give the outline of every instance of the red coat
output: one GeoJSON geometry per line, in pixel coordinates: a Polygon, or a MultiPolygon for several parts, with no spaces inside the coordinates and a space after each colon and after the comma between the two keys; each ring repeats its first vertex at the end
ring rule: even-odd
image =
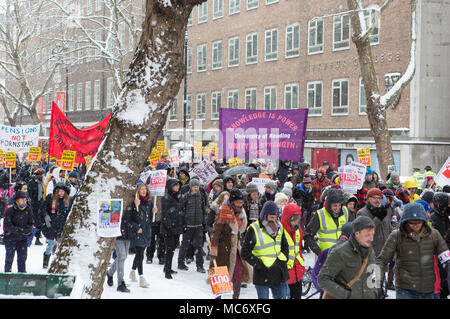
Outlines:
{"type": "MultiPolygon", "coordinates": [[[[295,242],[295,233],[292,229],[289,222],[289,218],[293,215],[297,214],[301,215],[301,211],[299,206],[294,203],[290,203],[284,207],[282,215],[281,222],[284,228],[289,235],[296,246],[298,246],[300,256],[303,258],[301,251],[302,245],[303,236],[303,232],[301,226],[299,229],[300,234],[300,238],[299,242],[295,242]]],[[[294,266],[288,270],[289,274],[289,279],[285,282],[288,284],[294,284],[302,279],[305,273],[305,267],[301,265],[296,258],[294,261],[294,266]]]]}

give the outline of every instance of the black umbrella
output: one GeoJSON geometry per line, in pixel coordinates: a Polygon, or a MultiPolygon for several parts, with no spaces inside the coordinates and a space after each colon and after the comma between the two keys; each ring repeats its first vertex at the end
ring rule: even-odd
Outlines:
{"type": "Polygon", "coordinates": [[[223,176],[228,176],[248,174],[258,174],[258,172],[254,167],[250,167],[245,165],[239,165],[225,171],[223,174],[223,176]]]}

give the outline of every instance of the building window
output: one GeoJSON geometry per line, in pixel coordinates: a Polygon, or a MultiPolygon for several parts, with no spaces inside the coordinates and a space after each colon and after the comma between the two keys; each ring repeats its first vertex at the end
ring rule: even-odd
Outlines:
{"type": "Polygon", "coordinates": [[[308,82],[307,85],[307,105],[309,109],[309,115],[322,115],[322,82],[320,81],[315,81],[313,82],[308,82]]]}
{"type": "Polygon", "coordinates": [[[68,97],[68,105],[66,107],[67,110],[75,110],[74,103],[74,84],[70,84],[69,88],[68,97]]]}
{"type": "Polygon", "coordinates": [[[213,19],[217,19],[223,17],[223,0],[214,0],[213,5],[213,19]]]}
{"type": "Polygon", "coordinates": [[[113,87],[114,85],[113,78],[111,77],[110,76],[107,80],[107,107],[112,107],[114,103],[113,87]]]}
{"type": "Polygon", "coordinates": [[[85,107],[84,109],[86,110],[91,108],[91,96],[92,86],[91,81],[87,81],[85,85],[85,107]]]}
{"type": "Polygon", "coordinates": [[[375,23],[375,26],[372,32],[369,37],[371,45],[374,45],[379,43],[379,38],[380,20],[378,15],[375,9],[371,9],[370,11],[365,9],[364,14],[364,20],[366,25],[366,29],[370,28],[373,23],[375,23]]]}
{"type": "Polygon", "coordinates": [[[278,2],[280,0],[266,0],[266,5],[268,5],[273,4],[278,2]]]}
{"type": "Polygon", "coordinates": [[[299,23],[295,23],[286,27],[286,58],[293,57],[298,57],[300,52],[300,25],[299,23]]]}
{"type": "Polygon", "coordinates": [[[169,112],[169,121],[177,121],[178,116],[177,103],[178,99],[175,97],[173,101],[172,107],[169,112]]]}
{"type": "Polygon", "coordinates": [[[229,15],[235,14],[240,12],[240,0],[230,0],[229,3],[229,15]]]}
{"type": "Polygon", "coordinates": [[[213,42],[212,49],[212,69],[218,69],[222,68],[222,40],[213,42]]]}
{"type": "Polygon", "coordinates": [[[83,109],[82,101],[83,89],[83,85],[82,83],[78,83],[77,88],[77,103],[76,108],[80,109],[79,110],[83,109]]]}
{"type": "Polygon", "coordinates": [[[258,37],[257,33],[251,33],[246,36],[246,64],[252,64],[257,63],[258,53],[258,37]]]}
{"type": "Polygon", "coordinates": [[[237,36],[229,39],[228,43],[229,47],[229,54],[228,65],[229,67],[234,66],[238,66],[239,64],[239,37],[237,36]]]}
{"type": "Polygon", "coordinates": [[[308,41],[308,54],[313,54],[322,53],[323,51],[323,20],[314,20],[309,22],[308,41]]]}
{"type": "Polygon", "coordinates": [[[207,56],[206,49],[206,44],[201,44],[197,46],[197,72],[202,72],[206,71],[207,56]]]}
{"type": "Polygon", "coordinates": [[[219,118],[219,111],[222,106],[222,95],[221,91],[213,91],[211,95],[211,120],[218,120],[219,118]]]}
{"type": "Polygon", "coordinates": [[[121,49],[125,49],[125,21],[124,23],[123,21],[119,23],[118,28],[118,41],[121,49]]]}
{"type": "Polygon", "coordinates": [[[247,0],[247,10],[255,9],[258,8],[259,4],[259,0],[247,0]]]}
{"type": "MultiPolygon", "coordinates": [[[[191,118],[192,101],[192,97],[191,94],[187,94],[186,97],[186,120],[190,120],[191,118]]],[[[184,104],[183,106],[183,120],[184,118],[184,104]]]]}
{"type": "Polygon", "coordinates": [[[94,109],[100,109],[100,103],[101,105],[100,98],[100,80],[95,80],[94,83],[94,109]]]}
{"type": "Polygon", "coordinates": [[[188,46],[187,49],[187,73],[190,74],[192,73],[192,47],[188,46]]]}
{"type": "Polygon", "coordinates": [[[298,109],[299,107],[299,85],[294,83],[295,84],[286,84],[285,87],[285,109],[298,109]]]}
{"type": "Polygon", "coordinates": [[[269,30],[265,30],[265,61],[269,61],[276,60],[278,56],[277,55],[277,49],[278,51],[277,42],[277,29],[273,29],[269,30]]]}
{"type": "Polygon", "coordinates": [[[228,104],[228,108],[237,109],[239,108],[239,94],[238,90],[229,90],[228,93],[228,99],[227,97],[228,104]]]}
{"type": "Polygon", "coordinates": [[[188,19],[187,26],[192,26],[193,24],[193,9],[190,14],[188,19]]]}
{"type": "Polygon", "coordinates": [[[203,2],[202,4],[198,5],[198,24],[207,22],[207,18],[208,8],[207,6],[208,2],[203,2]]]}
{"type": "Polygon", "coordinates": [[[205,119],[206,107],[206,93],[199,93],[198,95],[197,93],[196,106],[196,119],[199,120],[203,120],[205,119]]]}
{"type": "Polygon", "coordinates": [[[350,15],[344,15],[340,16],[335,16],[333,20],[333,50],[339,50],[348,49],[350,46],[350,15]]]}
{"type": "Polygon", "coordinates": [[[343,115],[348,114],[348,105],[349,87],[349,83],[348,79],[337,79],[332,81],[332,115],[343,115]]]}
{"type": "Polygon", "coordinates": [[[363,80],[360,76],[359,81],[359,114],[362,115],[366,115],[367,113],[367,102],[365,90],[363,80]]]}
{"type": "Polygon", "coordinates": [[[277,88],[274,86],[267,86],[269,87],[264,87],[264,109],[267,110],[273,110],[277,109],[277,88]]]}
{"type": "Polygon", "coordinates": [[[257,105],[256,103],[257,93],[257,89],[255,88],[247,88],[245,91],[245,106],[246,110],[256,110],[257,105]]]}

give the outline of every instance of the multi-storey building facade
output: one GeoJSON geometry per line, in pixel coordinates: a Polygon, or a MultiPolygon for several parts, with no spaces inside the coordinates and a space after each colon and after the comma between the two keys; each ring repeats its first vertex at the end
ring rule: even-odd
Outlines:
{"type": "MultiPolygon", "coordinates": [[[[244,0],[240,1],[210,0],[193,10],[188,28],[187,85],[187,140],[202,140],[203,145],[218,141],[219,107],[246,109],[284,109],[309,108],[307,135],[304,158],[316,168],[326,159],[337,169],[349,157],[356,159],[356,148],[369,147],[375,150],[366,113],[366,99],[356,49],[351,40],[352,29],[346,1],[330,1],[244,0]]],[[[442,22],[434,17],[440,5],[429,1],[421,1],[418,5],[419,29],[416,78],[403,92],[396,106],[387,111],[397,168],[406,176],[412,168],[425,162],[436,167],[446,159],[450,149],[448,121],[450,114],[448,107],[442,107],[435,96],[431,107],[446,117],[446,122],[438,116],[431,119],[441,130],[435,130],[433,134],[424,129],[419,135],[413,134],[414,127],[424,125],[421,121],[413,122],[417,115],[413,108],[422,109],[430,97],[421,96],[421,101],[417,100],[417,90],[424,92],[419,83],[424,81],[424,60],[436,66],[446,59],[441,54],[440,61],[433,58],[430,50],[425,48],[425,42],[431,41],[428,33],[432,31],[431,37],[438,37],[447,32],[429,26],[449,21],[449,16],[442,13],[442,22]],[[416,149],[432,148],[434,157],[426,159],[415,157],[416,149]]],[[[385,10],[370,37],[374,61],[380,88],[382,94],[404,73],[410,60],[411,28],[411,10],[409,4],[395,1],[385,10]]],[[[182,84],[169,116],[167,128],[167,137],[171,145],[179,145],[184,138],[183,115],[184,88],[182,84]]],[[[445,48],[438,43],[432,49],[449,57],[445,48]]],[[[370,10],[363,15],[369,23],[375,14],[375,10],[370,10]]],[[[364,5],[381,4],[385,1],[363,1],[364,5]]],[[[375,168],[377,164],[375,153],[371,152],[375,168]]],[[[449,5],[442,1],[441,8],[449,5]]]]}

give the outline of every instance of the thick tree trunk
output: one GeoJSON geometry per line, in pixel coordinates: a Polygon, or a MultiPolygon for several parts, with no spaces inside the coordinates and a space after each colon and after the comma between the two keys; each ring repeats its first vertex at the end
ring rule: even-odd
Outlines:
{"type": "Polygon", "coordinates": [[[82,277],[84,288],[83,298],[100,298],[103,290],[104,278],[114,245],[116,239],[100,238],[96,235],[97,213],[97,203],[99,199],[116,198],[124,198],[124,210],[134,199],[136,181],[166,121],[167,114],[178,91],[184,75],[183,47],[187,20],[193,7],[205,0],[146,0],[146,16],[140,41],[126,78],[122,91],[116,102],[105,137],[83,185],[77,196],[65,227],[57,256],[49,269],[49,273],[72,273],[82,277]]]}

